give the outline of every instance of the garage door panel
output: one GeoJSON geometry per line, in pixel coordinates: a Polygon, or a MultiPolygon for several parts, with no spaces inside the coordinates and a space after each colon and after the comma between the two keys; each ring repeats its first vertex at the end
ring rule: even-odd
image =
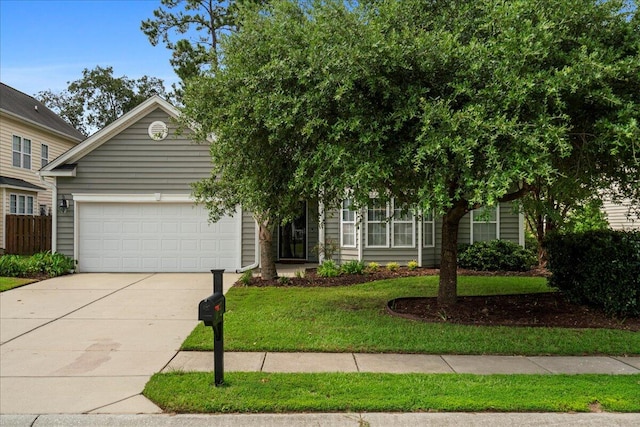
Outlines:
{"type": "Polygon", "coordinates": [[[102,243],[102,247],[97,249],[100,251],[119,251],[123,250],[121,243],[123,243],[119,240],[111,239],[105,239],[102,243]]]}
{"type": "Polygon", "coordinates": [[[235,269],[239,267],[239,230],[240,218],[224,217],[216,224],[208,224],[207,212],[201,207],[190,204],[171,204],[79,203],[78,253],[79,269],[84,272],[185,272],[208,271],[213,268],[235,269]]]}

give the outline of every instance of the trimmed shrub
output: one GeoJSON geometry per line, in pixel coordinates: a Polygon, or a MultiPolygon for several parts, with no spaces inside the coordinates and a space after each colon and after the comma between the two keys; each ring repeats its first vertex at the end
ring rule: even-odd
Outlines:
{"type": "Polygon", "coordinates": [[[381,266],[377,263],[375,262],[369,262],[366,267],[365,272],[368,273],[373,273],[377,271],[380,267],[381,266]]]}
{"type": "Polygon", "coordinates": [[[494,240],[483,242],[477,242],[471,245],[459,248],[458,265],[463,268],[481,271],[528,271],[536,262],[536,258],[533,253],[512,242],[501,240],[494,240]]]}
{"type": "Polygon", "coordinates": [[[365,263],[361,261],[353,260],[351,261],[345,262],[341,267],[341,272],[347,274],[363,274],[365,270],[365,263]]]}
{"type": "Polygon", "coordinates": [[[553,273],[549,280],[550,285],[560,290],[569,298],[575,302],[585,304],[603,309],[607,314],[620,317],[633,316],[640,316],[640,232],[630,232],[606,230],[566,234],[555,234],[548,237],[545,243],[548,256],[547,268],[553,273]]]}
{"type": "Polygon", "coordinates": [[[317,267],[317,275],[321,277],[337,277],[340,273],[340,269],[337,265],[333,260],[326,260],[317,267]]]}
{"type": "Polygon", "coordinates": [[[412,271],[418,268],[419,265],[417,261],[413,260],[412,260],[408,262],[407,266],[408,270],[412,271]]]}
{"type": "Polygon", "coordinates": [[[386,269],[389,271],[393,272],[398,270],[400,266],[399,263],[395,262],[390,262],[386,264],[386,269]]]}

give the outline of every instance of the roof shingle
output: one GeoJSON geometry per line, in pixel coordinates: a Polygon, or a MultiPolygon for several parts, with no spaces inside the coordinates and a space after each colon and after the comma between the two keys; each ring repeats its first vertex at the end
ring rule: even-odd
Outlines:
{"type": "Polygon", "coordinates": [[[63,134],[75,141],[79,142],[85,139],[85,136],[38,100],[11,87],[3,83],[0,83],[0,110],[8,112],[63,134]]]}

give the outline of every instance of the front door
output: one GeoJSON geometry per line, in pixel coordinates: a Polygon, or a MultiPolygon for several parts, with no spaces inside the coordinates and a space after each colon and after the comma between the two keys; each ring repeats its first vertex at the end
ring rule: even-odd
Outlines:
{"type": "Polygon", "coordinates": [[[279,245],[278,255],[280,260],[307,260],[307,206],[306,202],[301,202],[300,206],[299,215],[291,222],[279,227],[279,232],[278,247],[279,245]]]}

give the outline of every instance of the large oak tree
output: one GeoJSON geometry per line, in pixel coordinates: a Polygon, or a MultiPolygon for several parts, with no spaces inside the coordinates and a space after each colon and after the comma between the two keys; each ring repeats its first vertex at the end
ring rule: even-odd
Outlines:
{"type": "MultiPolygon", "coordinates": [[[[336,1],[303,2],[277,1],[267,8],[244,8],[241,29],[223,39],[219,72],[192,82],[185,95],[185,118],[202,126],[199,137],[216,134],[211,150],[217,169],[199,194],[216,209],[230,209],[234,203],[261,202],[260,212],[273,213],[300,197],[319,197],[328,207],[337,206],[347,191],[357,207],[368,205],[371,195],[425,211],[435,210],[442,218],[441,272],[438,299],[443,306],[457,302],[457,236],[460,219],[473,209],[519,198],[528,193],[538,181],[552,183],[563,174],[562,162],[582,158],[574,154],[582,150],[598,153],[605,168],[592,167],[588,173],[615,184],[622,175],[638,177],[639,127],[640,34],[637,17],[619,1],[566,0],[550,3],[524,0],[473,2],[460,1],[380,0],[357,5],[336,1]]],[[[633,188],[633,178],[622,183],[633,188]]]]}

